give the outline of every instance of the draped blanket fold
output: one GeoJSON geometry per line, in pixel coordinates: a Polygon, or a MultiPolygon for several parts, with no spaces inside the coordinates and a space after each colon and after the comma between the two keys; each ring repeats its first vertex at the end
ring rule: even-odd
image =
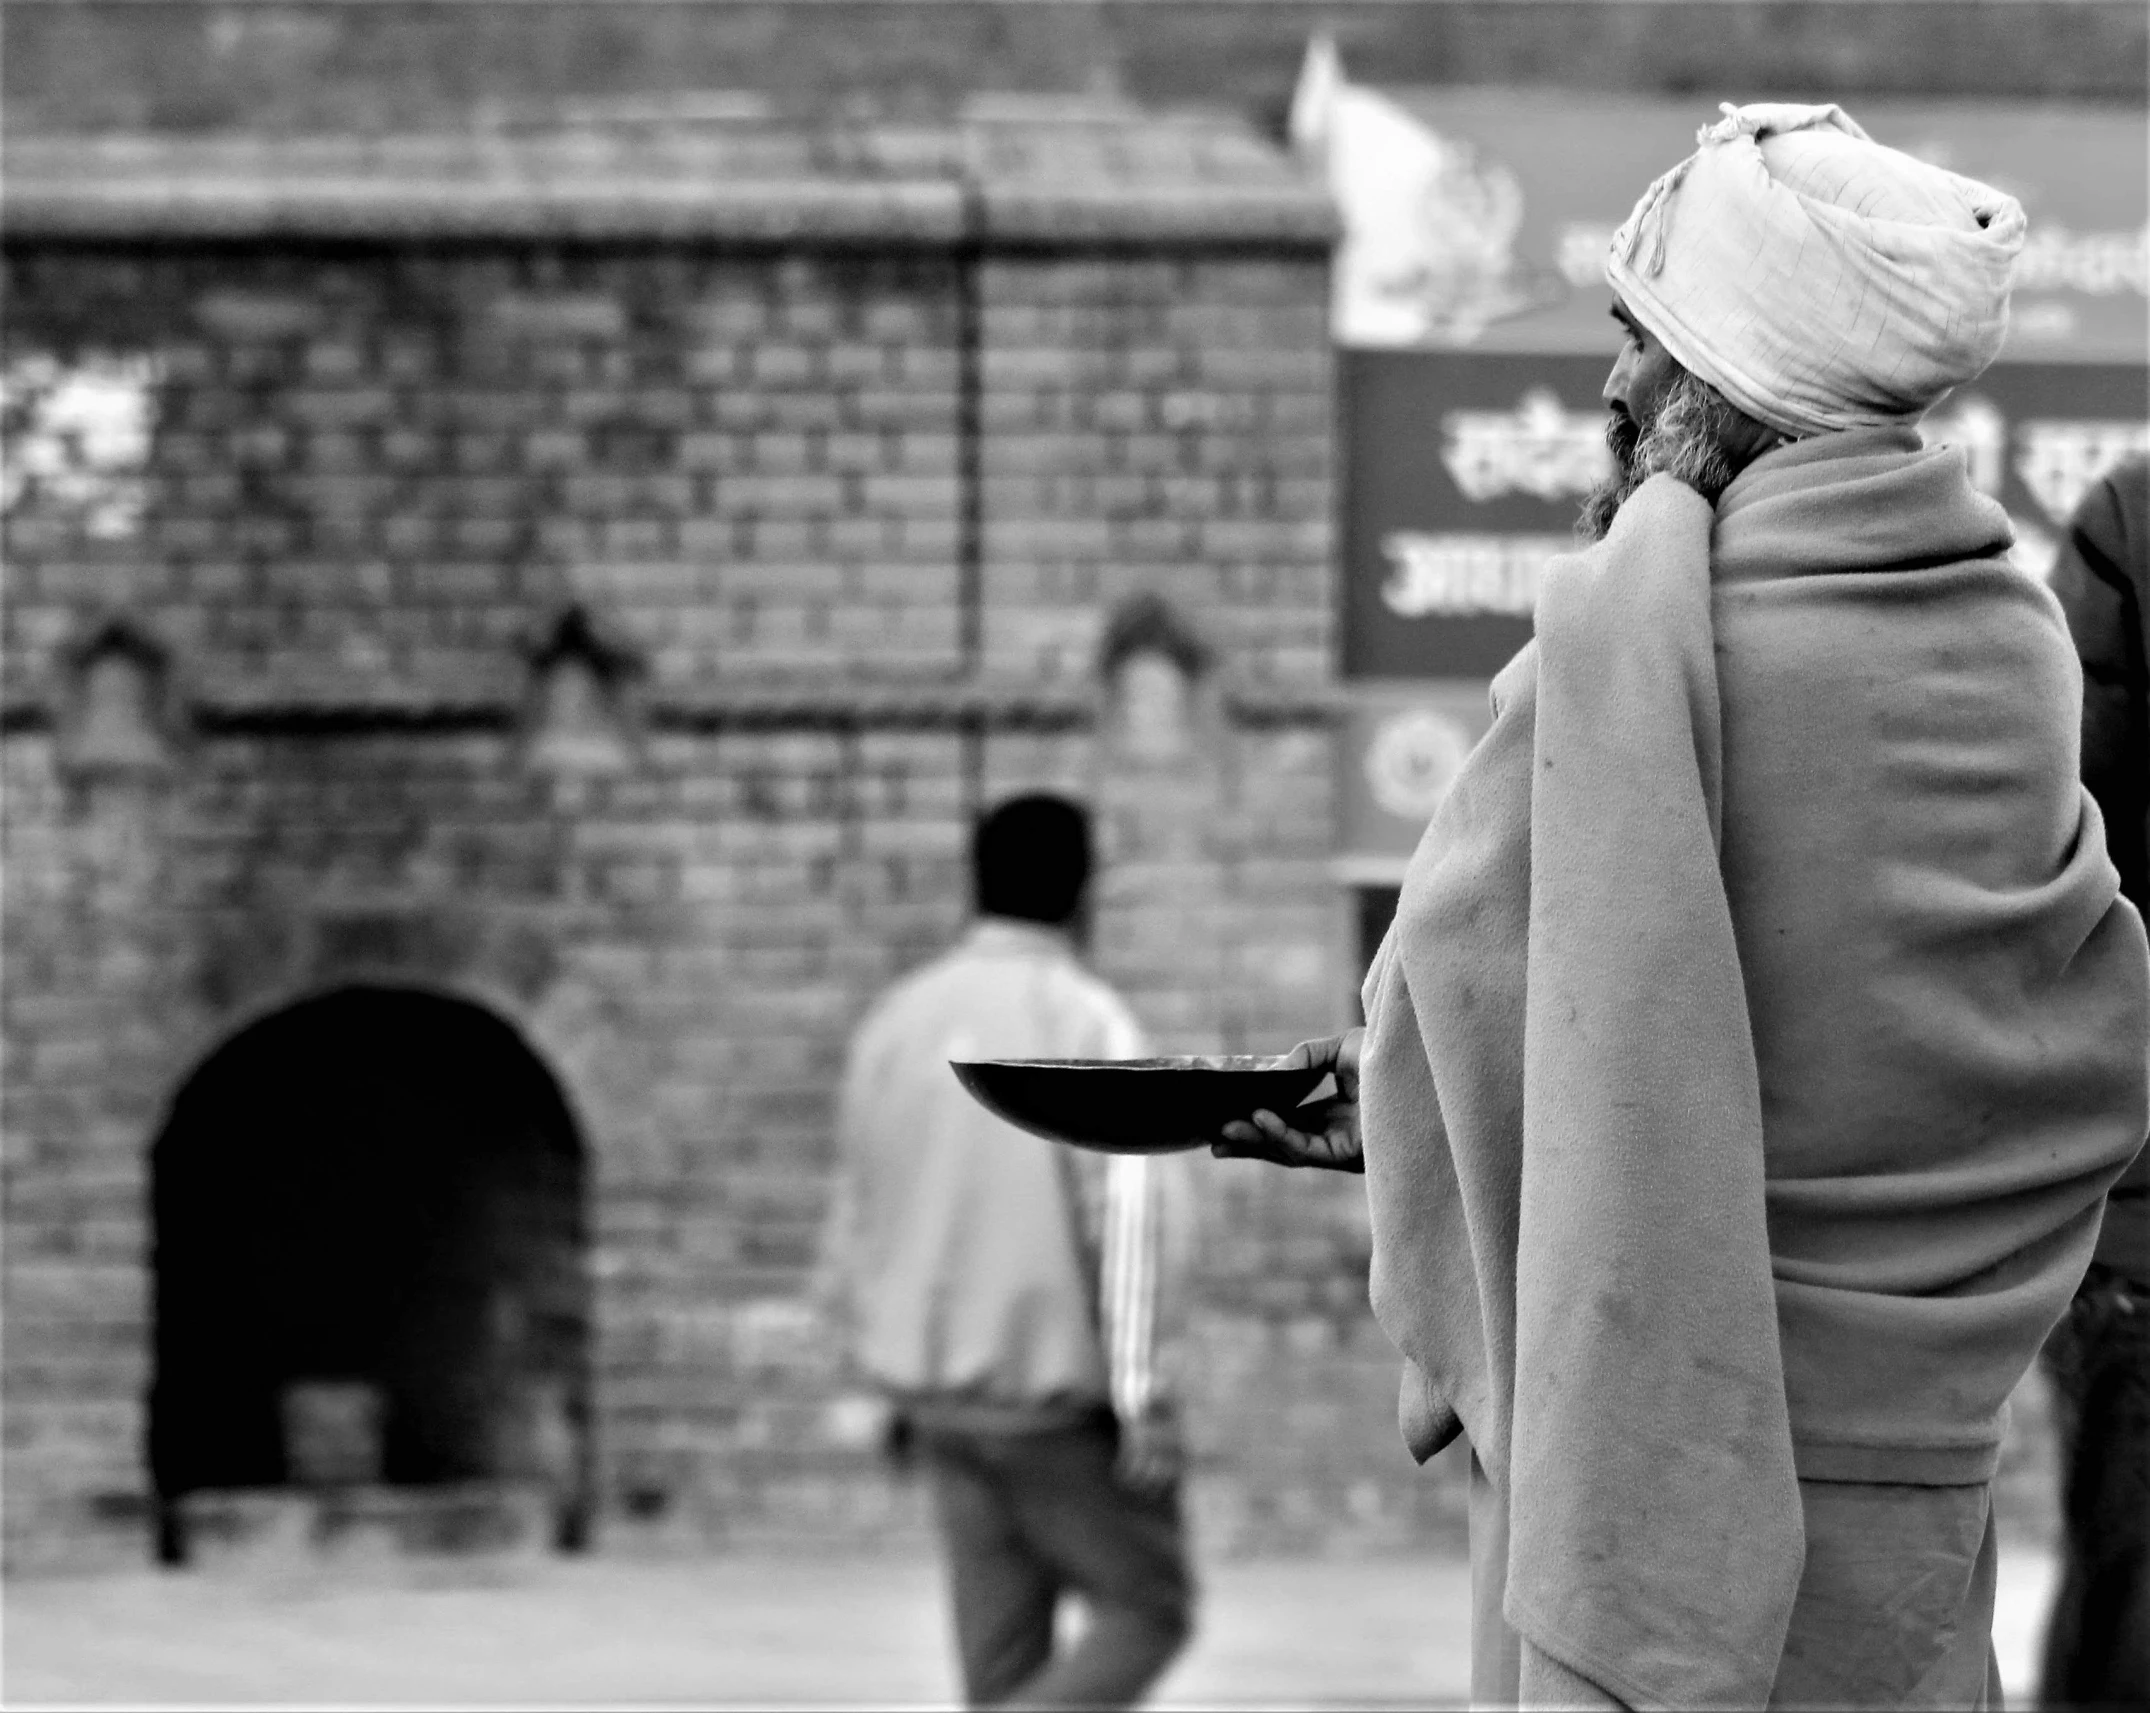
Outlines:
{"type": "Polygon", "coordinates": [[[1549,566],[1533,643],[1495,681],[1496,718],[1414,856],[1395,923],[1368,977],[1362,1093],[1378,1317],[1406,1357],[1402,1425],[1421,1457],[1463,1429],[1507,1505],[1506,1621],[1542,1652],[1635,1706],[1764,1706],[1806,1562],[1798,1479],[1965,1483],[1991,1476],[2005,1401],[2088,1261],[2104,1192],[2150,1129],[2150,958],[2073,771],[2079,681],[2052,596],[2005,563],[2006,518],[1968,485],[1959,453],[1923,451],[1909,430],[1817,436],[1757,461],[1713,511],[1689,489],[1658,477],[1627,502],[1604,543],[1549,566]]]}

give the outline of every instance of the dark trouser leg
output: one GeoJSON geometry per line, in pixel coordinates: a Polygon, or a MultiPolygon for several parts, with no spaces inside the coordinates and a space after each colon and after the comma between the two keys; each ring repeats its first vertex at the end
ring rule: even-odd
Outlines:
{"type": "Polygon", "coordinates": [[[967,1702],[974,1707],[1000,1702],[1044,1667],[1051,1654],[1058,1579],[1022,1538],[1008,1484],[989,1446],[975,1446],[968,1436],[936,1435],[928,1443],[937,1513],[945,1545],[957,1644],[967,1702]]]}
{"type": "Polygon", "coordinates": [[[1016,1511],[1024,1538],[1065,1586],[1083,1594],[1091,1621],[1080,1641],[1015,1691],[1010,1703],[1026,1707],[1125,1707],[1133,1705],[1164,1671],[1191,1633],[1194,1597],[1176,1488],[1148,1494],[1123,1486],[1115,1473],[1116,1431],[1108,1416],[1082,1428],[1012,1438],[1007,1452],[1016,1511]]]}
{"type": "Polygon", "coordinates": [[[2107,1269],[2095,1268],[2048,1346],[2047,1361],[2058,1394],[2064,1486],[2062,1575],[2043,1656],[2042,1701],[2050,1707],[2138,1707],[2150,1704],[2150,1298],[2129,1290],[2107,1269]]]}

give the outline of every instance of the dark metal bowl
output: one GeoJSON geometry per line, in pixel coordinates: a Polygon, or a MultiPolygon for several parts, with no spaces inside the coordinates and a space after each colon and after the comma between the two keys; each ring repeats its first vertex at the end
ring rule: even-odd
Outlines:
{"type": "Polygon", "coordinates": [[[1327,1073],[1323,1067],[1281,1068],[1277,1058],[1213,1055],[1110,1061],[1054,1060],[951,1061],[951,1067],[971,1095],[995,1114],[1032,1134],[1098,1151],[1127,1154],[1165,1153],[1204,1146],[1216,1139],[1223,1124],[1264,1108],[1284,1114],[1310,1094],[1327,1073]]]}

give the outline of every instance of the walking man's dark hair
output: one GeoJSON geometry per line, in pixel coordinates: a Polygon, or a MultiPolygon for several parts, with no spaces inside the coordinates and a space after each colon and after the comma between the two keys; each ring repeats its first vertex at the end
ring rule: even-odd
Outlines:
{"type": "Polygon", "coordinates": [[[1078,804],[1058,795],[1038,793],[1014,797],[996,806],[978,822],[972,837],[972,873],[978,913],[1062,926],[1076,918],[1091,873],[1092,857],[1089,813],[1078,804]]]}

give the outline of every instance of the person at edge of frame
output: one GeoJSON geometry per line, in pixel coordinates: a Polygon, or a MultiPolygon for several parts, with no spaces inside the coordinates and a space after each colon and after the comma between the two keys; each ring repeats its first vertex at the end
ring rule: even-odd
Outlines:
{"type": "MultiPolygon", "coordinates": [[[[2144,1152],[2111,1190],[2092,1265],[2043,1354],[2056,1397],[2062,1470],[2062,1572],[2043,1648],[2040,1701],[2047,1707],[2150,1707],[2150,1151],[2144,1152]]],[[[2084,673],[2081,774],[2103,813],[2108,846],[2124,894],[2141,910],[2150,909],[2150,456],[2124,459],[2094,483],[2077,507],[2049,580],[2069,623],[2084,673]]]]}
{"type": "Polygon", "coordinates": [[[1135,1059],[1146,1047],[1127,1004],[1079,961],[1092,863],[1088,812],[1065,798],[1033,793],[998,804],[975,828],[971,851],[976,920],[956,947],[897,984],[872,1007],[852,1039],[838,1111],[839,1177],[824,1242],[820,1300],[845,1332],[853,1364],[891,1403],[902,1436],[929,1471],[947,1563],[965,1694],[971,1705],[1132,1706],[1175,1658],[1190,1636],[1196,1604],[1179,1498],[1182,1449],[1171,1384],[1184,1296],[1189,1208],[1182,1160],[1088,1154],[1023,1133],[980,1107],[950,1072],[950,1062],[992,1058],[1135,1059]],[[1088,1618],[1074,1642],[1055,1652],[1058,1605],[1079,1594],[1088,1618]]]}
{"type": "Polygon", "coordinates": [[[1997,354],[2026,220],[2012,197],[1875,143],[1838,106],[1728,105],[1614,234],[1606,266],[1625,343],[1605,387],[1616,472],[1585,504],[1579,551],[1546,567],[1532,641],[1493,681],[1494,719],[1426,830],[1364,987],[1365,1028],[1295,1050],[1337,1076],[1333,1101],[1226,1125],[1216,1152],[1367,1173],[1375,1314],[1405,1357],[1399,1425],[1421,1460],[1462,1434],[1472,1450],[1473,1704],[1572,1707],[1995,1707],[1993,1484],[2007,1400],[2086,1274],[2107,1196],[2150,1130],[2150,953],[2077,770],[2082,677],[2053,592],[2012,564],[2008,516],[1971,484],[1960,449],[1923,446],[1919,417],[1997,354]]]}

